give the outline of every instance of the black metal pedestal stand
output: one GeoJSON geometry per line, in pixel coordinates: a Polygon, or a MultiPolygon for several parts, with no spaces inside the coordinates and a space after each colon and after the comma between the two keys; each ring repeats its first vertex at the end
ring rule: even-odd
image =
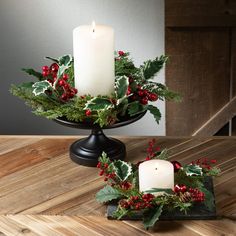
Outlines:
{"type": "MultiPolygon", "coordinates": [[[[86,166],[94,167],[97,165],[99,156],[101,155],[103,151],[107,153],[108,157],[112,160],[123,160],[126,155],[126,151],[125,144],[118,140],[113,138],[109,138],[104,134],[102,129],[98,125],[94,125],[90,123],[81,123],[77,122],[69,121],[63,118],[58,118],[54,120],[59,124],[74,128],[87,129],[92,130],[90,135],[86,138],[78,140],[73,143],[70,148],[70,158],[78,164],[86,166]]],[[[115,128],[127,125],[136,121],[140,119],[144,116],[146,112],[128,118],[127,117],[118,122],[114,124],[109,126],[103,127],[103,129],[108,129],[115,128]]]]}

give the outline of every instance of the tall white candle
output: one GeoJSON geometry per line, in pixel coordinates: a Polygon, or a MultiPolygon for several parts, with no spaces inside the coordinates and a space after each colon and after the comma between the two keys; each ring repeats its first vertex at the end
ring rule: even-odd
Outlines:
{"type": "MultiPolygon", "coordinates": [[[[168,161],[162,160],[150,160],[144,162],[139,165],[139,190],[141,191],[145,191],[150,190],[153,188],[157,188],[174,189],[174,169],[172,163],[168,161]]],[[[159,195],[161,193],[157,194],[159,193],[155,194],[155,195],[159,195]]]]}
{"type": "Polygon", "coordinates": [[[82,95],[89,94],[93,96],[102,95],[110,95],[114,90],[115,71],[114,66],[114,31],[111,27],[103,25],[97,25],[96,26],[94,22],[92,25],[86,25],[80,26],[74,29],[73,34],[73,42],[74,64],[75,86],[78,90],[78,95],[82,95]]]}

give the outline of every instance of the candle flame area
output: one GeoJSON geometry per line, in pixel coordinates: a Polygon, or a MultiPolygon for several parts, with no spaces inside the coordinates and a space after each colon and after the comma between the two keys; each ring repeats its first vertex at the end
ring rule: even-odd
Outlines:
{"type": "Polygon", "coordinates": [[[95,28],[96,26],[95,21],[92,21],[92,32],[94,33],[95,32],[95,28]]]}

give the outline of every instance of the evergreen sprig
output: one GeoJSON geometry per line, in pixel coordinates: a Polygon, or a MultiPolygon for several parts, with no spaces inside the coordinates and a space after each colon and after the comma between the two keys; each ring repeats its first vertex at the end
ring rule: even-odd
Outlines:
{"type": "Polygon", "coordinates": [[[83,122],[90,122],[99,124],[101,127],[113,124],[119,121],[122,116],[134,116],[143,112],[148,111],[153,115],[158,124],[161,117],[159,109],[151,102],[158,100],[171,100],[180,101],[180,96],[176,93],[171,91],[163,84],[155,82],[152,80],[157,73],[163,67],[167,60],[167,56],[161,56],[143,63],[140,67],[136,67],[127,52],[119,51],[115,53],[115,73],[116,77],[115,84],[115,92],[110,96],[101,96],[93,97],[88,94],[80,97],[75,95],[74,80],[74,61],[72,55],[65,55],[59,58],[45,57],[53,62],[50,67],[44,66],[46,71],[38,72],[33,69],[23,69],[24,72],[35,77],[37,81],[20,84],[11,86],[10,91],[13,95],[17,96],[25,101],[33,110],[34,114],[51,119],[59,118],[63,117],[70,121],[83,122]],[[63,76],[66,76],[67,82],[63,81],[63,76]],[[67,88],[66,94],[62,94],[67,88]],[[51,74],[48,73],[49,68],[51,74]]]}

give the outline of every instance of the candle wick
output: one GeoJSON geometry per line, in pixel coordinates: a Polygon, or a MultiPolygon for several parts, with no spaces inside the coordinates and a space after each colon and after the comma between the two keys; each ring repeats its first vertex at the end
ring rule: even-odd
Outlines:
{"type": "Polygon", "coordinates": [[[92,31],[94,34],[95,30],[95,29],[93,29],[92,31]]]}

